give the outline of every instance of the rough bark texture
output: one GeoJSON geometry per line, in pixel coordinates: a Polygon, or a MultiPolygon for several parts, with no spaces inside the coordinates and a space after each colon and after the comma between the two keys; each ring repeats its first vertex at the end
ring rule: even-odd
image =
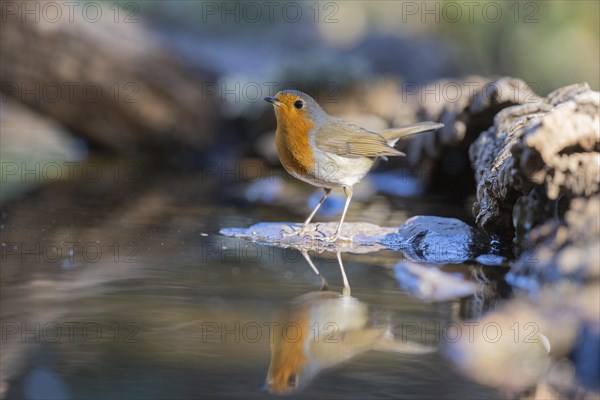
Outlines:
{"type": "Polygon", "coordinates": [[[506,239],[514,237],[513,216],[518,225],[522,220],[526,229],[545,219],[553,208],[560,215],[560,200],[564,197],[563,203],[574,197],[588,197],[598,192],[600,180],[598,160],[600,150],[598,109],[599,99],[597,92],[592,92],[585,83],[558,89],[540,102],[511,107],[502,111],[495,117],[494,126],[483,133],[471,147],[470,156],[475,169],[475,176],[477,183],[477,200],[473,208],[477,223],[489,234],[497,234],[506,239]],[[513,206],[519,201],[520,205],[513,213],[513,206]]]}
{"type": "MultiPolygon", "coordinates": [[[[0,41],[0,62],[3,102],[8,97],[13,97],[44,114],[60,122],[75,133],[105,147],[126,153],[184,147],[199,150],[212,141],[216,135],[215,125],[217,120],[213,99],[204,97],[201,82],[215,79],[207,71],[191,71],[184,66],[140,23],[113,22],[113,11],[108,9],[111,4],[95,4],[102,7],[103,18],[94,24],[79,17],[70,22],[68,8],[59,1],[63,17],[55,23],[30,13],[23,23],[21,12],[9,13],[7,8],[3,7],[0,41]]],[[[14,3],[32,10],[42,5],[38,2],[14,3]]]]}
{"type": "Polygon", "coordinates": [[[478,225],[488,233],[499,235],[507,240],[513,239],[518,246],[519,255],[506,278],[512,286],[527,290],[531,297],[519,296],[478,322],[494,321],[504,328],[516,322],[535,327],[540,340],[534,341],[537,345],[519,346],[502,340],[492,346],[484,341],[450,343],[446,353],[471,377],[480,382],[513,391],[530,390],[533,398],[547,398],[540,394],[549,390],[558,398],[575,398],[574,393],[582,392],[582,398],[593,398],[599,390],[597,352],[598,347],[600,255],[600,221],[599,168],[600,146],[599,93],[591,91],[586,83],[559,88],[537,104],[519,105],[502,110],[495,118],[494,126],[481,134],[469,151],[475,168],[477,184],[477,201],[473,209],[478,225]],[[538,343],[549,343],[549,348],[543,351],[538,343]],[[489,365],[489,360],[493,360],[493,369],[489,365]]]}
{"type": "Polygon", "coordinates": [[[574,198],[563,222],[552,219],[530,231],[523,245],[527,248],[513,264],[506,280],[514,287],[526,290],[476,322],[481,326],[491,323],[499,325],[503,333],[498,343],[483,339],[480,335],[475,335],[476,340],[469,343],[466,337],[445,347],[445,354],[452,358],[463,372],[476,381],[512,392],[531,392],[531,399],[560,398],[596,398],[599,390],[597,353],[599,340],[598,328],[600,321],[598,306],[600,302],[600,244],[597,239],[600,234],[600,195],[588,198],[574,198]],[[514,336],[509,334],[517,325],[521,340],[516,341],[514,336]],[[554,393],[552,397],[538,394],[543,387],[554,393]],[[544,342],[550,346],[544,351],[544,342]],[[526,334],[529,339],[523,339],[526,334]]]}

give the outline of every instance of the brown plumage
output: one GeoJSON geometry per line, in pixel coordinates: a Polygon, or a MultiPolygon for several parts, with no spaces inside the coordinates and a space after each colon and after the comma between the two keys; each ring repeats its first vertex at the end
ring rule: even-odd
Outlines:
{"type": "Polygon", "coordinates": [[[343,221],[352,196],[352,187],[366,175],[377,157],[400,156],[406,155],[393,147],[400,138],[423,132],[439,129],[443,124],[431,122],[422,122],[413,125],[373,132],[327,114],[312,98],[303,92],[292,90],[284,90],[271,97],[264,98],[274,105],[277,120],[276,143],[280,160],[284,168],[293,176],[315,186],[324,188],[325,194],[319,203],[307,219],[298,233],[302,234],[333,187],[342,187],[347,198],[340,222],[334,235],[327,240],[334,241],[340,237],[343,221]]]}

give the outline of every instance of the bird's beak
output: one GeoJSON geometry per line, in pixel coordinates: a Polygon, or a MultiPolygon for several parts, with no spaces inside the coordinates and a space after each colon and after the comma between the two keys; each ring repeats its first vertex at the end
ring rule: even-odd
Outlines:
{"type": "Polygon", "coordinates": [[[278,106],[282,104],[280,101],[279,101],[274,97],[265,97],[264,100],[268,102],[274,104],[272,105],[278,106]]]}

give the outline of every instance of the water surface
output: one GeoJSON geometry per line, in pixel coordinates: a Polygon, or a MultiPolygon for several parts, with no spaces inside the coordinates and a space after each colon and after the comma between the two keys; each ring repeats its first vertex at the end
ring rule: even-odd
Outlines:
{"type": "MultiPolygon", "coordinates": [[[[225,185],[194,175],[156,174],[131,182],[115,182],[112,178],[97,182],[54,182],[4,205],[1,218],[2,248],[1,290],[2,344],[2,379],[6,398],[69,398],[73,399],[142,398],[264,398],[269,395],[258,390],[265,380],[270,358],[268,331],[264,324],[272,322],[274,313],[296,297],[319,290],[319,282],[297,250],[275,248],[217,235],[220,227],[245,227],[260,221],[300,221],[305,210],[241,202],[233,185],[225,185]]],[[[296,398],[499,398],[499,392],[476,384],[461,376],[439,353],[413,355],[368,351],[319,376],[296,398]]],[[[435,344],[441,338],[436,326],[480,313],[495,302],[471,298],[431,304],[417,299],[400,288],[390,267],[403,258],[399,252],[386,251],[364,255],[343,254],[353,297],[386,314],[396,334],[406,322],[425,327],[424,341],[435,344]]],[[[464,213],[435,198],[405,199],[376,196],[367,201],[354,201],[347,220],[375,222],[379,219],[395,224],[418,213],[462,217],[464,213]]],[[[341,278],[335,257],[318,255],[316,263],[334,291],[341,291],[341,278]]],[[[444,267],[471,275],[470,265],[444,267]]]]}

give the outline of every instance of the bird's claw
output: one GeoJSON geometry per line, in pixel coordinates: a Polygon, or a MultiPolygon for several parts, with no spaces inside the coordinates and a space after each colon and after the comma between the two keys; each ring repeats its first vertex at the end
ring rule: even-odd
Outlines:
{"type": "Polygon", "coordinates": [[[282,237],[297,237],[329,243],[344,242],[353,242],[353,237],[344,236],[336,232],[331,236],[327,236],[324,232],[320,230],[318,224],[312,232],[307,229],[307,226],[302,226],[295,230],[295,225],[291,225],[292,231],[282,232],[282,237]]]}
{"type": "Polygon", "coordinates": [[[284,237],[292,237],[299,236],[299,231],[295,230],[294,231],[293,227],[291,231],[283,231],[282,229],[281,236],[284,237]]]}
{"type": "Polygon", "coordinates": [[[308,238],[312,239],[315,237],[307,230],[307,226],[302,226],[298,229],[294,229],[297,227],[295,225],[291,225],[291,231],[287,231],[282,232],[281,236],[284,237],[293,237],[308,238]]]}
{"type": "Polygon", "coordinates": [[[324,237],[323,240],[330,243],[341,242],[352,242],[352,237],[344,236],[337,233],[332,236],[328,237],[324,237]]]}

